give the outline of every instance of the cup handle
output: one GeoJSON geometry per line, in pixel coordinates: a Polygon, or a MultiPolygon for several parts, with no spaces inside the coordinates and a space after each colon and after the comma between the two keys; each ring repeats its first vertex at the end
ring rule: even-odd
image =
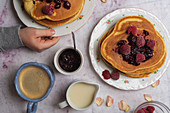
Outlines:
{"type": "Polygon", "coordinates": [[[68,103],[65,101],[59,103],[59,108],[62,109],[68,106],[68,103]]]}
{"type": "Polygon", "coordinates": [[[37,103],[29,102],[27,106],[27,113],[36,113],[38,104],[39,103],[35,102],[37,103]]]}

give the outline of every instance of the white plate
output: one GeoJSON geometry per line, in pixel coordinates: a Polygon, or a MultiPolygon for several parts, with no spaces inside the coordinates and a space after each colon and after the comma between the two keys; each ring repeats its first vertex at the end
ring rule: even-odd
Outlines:
{"type": "Polygon", "coordinates": [[[101,79],[106,82],[106,83],[119,89],[128,90],[136,90],[144,88],[150,85],[158,80],[163,74],[167,68],[170,62],[170,43],[169,34],[166,28],[165,27],[158,18],[153,15],[152,14],[141,9],[131,8],[127,8],[123,9],[119,9],[107,15],[101,19],[94,29],[92,33],[91,38],[89,45],[89,52],[92,64],[95,70],[101,79]],[[116,22],[122,18],[126,16],[134,16],[132,15],[141,16],[142,16],[149,20],[155,27],[158,32],[164,37],[164,40],[166,45],[167,51],[167,56],[164,65],[156,72],[150,75],[150,77],[140,78],[133,78],[127,77],[123,75],[120,75],[120,79],[116,81],[111,79],[107,80],[104,79],[102,75],[102,72],[106,69],[110,71],[110,72],[114,70],[113,69],[105,65],[105,63],[101,60],[98,62],[97,58],[98,59],[102,59],[101,58],[98,48],[98,44],[100,39],[116,22]]]}
{"type": "MultiPolygon", "coordinates": [[[[68,24],[63,25],[58,27],[52,27],[56,32],[57,33],[53,36],[61,36],[69,34],[72,32],[76,31],[77,30],[85,24],[88,20],[92,14],[94,9],[96,5],[96,0],[85,0],[85,4],[83,10],[81,14],[82,18],[79,18],[73,22],[68,24]]],[[[21,7],[22,1],[23,0],[13,0],[14,7],[16,11],[18,16],[23,23],[27,26],[29,27],[42,28],[48,28],[50,27],[46,27],[35,22],[26,12],[27,11],[23,11],[21,7]]]]}

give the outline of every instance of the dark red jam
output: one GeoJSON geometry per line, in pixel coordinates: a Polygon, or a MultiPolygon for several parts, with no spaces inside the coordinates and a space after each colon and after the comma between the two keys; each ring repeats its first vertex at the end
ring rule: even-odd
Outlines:
{"type": "Polygon", "coordinates": [[[60,54],[59,59],[59,64],[62,69],[68,72],[72,72],[78,69],[81,63],[81,58],[79,53],[73,49],[67,49],[65,50],[60,54]]]}
{"type": "Polygon", "coordinates": [[[144,62],[150,59],[153,55],[154,48],[155,44],[155,40],[152,40],[146,39],[146,36],[150,35],[149,34],[149,32],[145,30],[143,30],[143,34],[142,35],[138,35],[137,32],[137,28],[134,26],[132,26],[128,28],[127,33],[130,35],[127,38],[127,40],[121,40],[117,43],[118,49],[118,53],[122,55],[124,61],[128,62],[128,63],[136,66],[140,65],[141,62],[144,62]]]}

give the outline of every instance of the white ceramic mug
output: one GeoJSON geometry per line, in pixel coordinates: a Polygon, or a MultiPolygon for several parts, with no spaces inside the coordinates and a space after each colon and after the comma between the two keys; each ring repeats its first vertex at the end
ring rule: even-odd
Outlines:
{"type": "Polygon", "coordinates": [[[83,81],[79,81],[72,83],[68,88],[66,94],[66,100],[62,102],[59,103],[59,108],[64,108],[68,106],[69,106],[74,109],[77,110],[85,110],[91,107],[93,104],[95,100],[100,88],[99,84],[91,82],[83,81]],[[90,105],[84,108],[79,108],[73,105],[70,100],[69,96],[69,92],[72,86],[78,83],[83,83],[93,85],[96,87],[94,97],[90,105]]]}

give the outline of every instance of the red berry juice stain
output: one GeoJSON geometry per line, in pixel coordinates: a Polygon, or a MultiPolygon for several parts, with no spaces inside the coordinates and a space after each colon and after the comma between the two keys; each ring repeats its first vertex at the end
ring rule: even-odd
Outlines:
{"type": "Polygon", "coordinates": [[[4,69],[7,69],[8,67],[4,61],[3,64],[2,68],[4,69]]]}
{"type": "Polygon", "coordinates": [[[0,25],[4,24],[4,19],[5,19],[7,15],[7,10],[8,12],[7,8],[8,2],[10,0],[6,0],[6,2],[2,12],[0,15],[0,25]]]}
{"type": "Polygon", "coordinates": [[[0,67],[2,69],[8,69],[8,66],[11,62],[12,64],[17,53],[17,51],[9,50],[10,51],[2,52],[0,54],[0,58],[2,59],[2,63],[1,61],[2,65],[0,67]]]}

